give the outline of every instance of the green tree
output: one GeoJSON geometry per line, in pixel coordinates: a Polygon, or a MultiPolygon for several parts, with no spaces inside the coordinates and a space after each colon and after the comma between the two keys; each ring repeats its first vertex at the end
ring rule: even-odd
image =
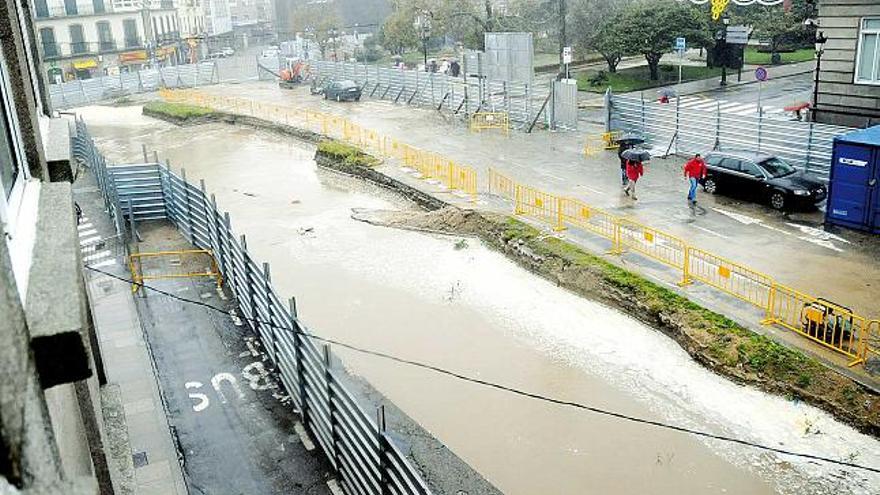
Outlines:
{"type": "Polygon", "coordinates": [[[676,37],[686,37],[692,46],[702,46],[708,42],[706,36],[709,31],[706,25],[707,17],[702,13],[689,5],[672,0],[662,0],[655,2],[642,0],[628,6],[611,21],[618,35],[626,53],[641,53],[645,58],[649,67],[651,80],[659,80],[659,65],[663,55],[671,51],[676,37]]]}
{"type": "Polygon", "coordinates": [[[582,54],[591,51],[598,52],[606,62],[609,72],[614,73],[623,56],[627,55],[626,48],[618,34],[615,24],[616,18],[627,4],[629,0],[577,0],[569,6],[570,26],[570,33],[575,45],[582,54]]]}
{"type": "Polygon", "coordinates": [[[379,32],[378,42],[387,50],[394,55],[401,55],[411,49],[418,47],[419,41],[419,36],[413,24],[416,13],[416,8],[412,2],[398,0],[394,2],[392,14],[386,18],[379,32]]]}
{"type": "Polygon", "coordinates": [[[785,10],[782,5],[768,6],[754,6],[750,9],[738,9],[731,20],[741,23],[750,25],[753,29],[753,37],[757,37],[768,41],[772,60],[778,60],[778,52],[785,44],[801,44],[808,31],[803,22],[811,13],[811,9],[805,0],[796,0],[789,11],[785,10]]]}
{"type": "Polygon", "coordinates": [[[326,58],[327,50],[334,41],[334,33],[337,37],[341,33],[342,22],[335,4],[316,4],[301,2],[293,6],[291,12],[291,24],[292,31],[313,39],[318,43],[322,56],[326,58]]]}

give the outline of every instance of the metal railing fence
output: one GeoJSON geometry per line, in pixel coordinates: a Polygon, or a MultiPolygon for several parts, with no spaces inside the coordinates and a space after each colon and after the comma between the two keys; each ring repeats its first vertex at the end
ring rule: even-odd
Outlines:
{"type": "Polygon", "coordinates": [[[665,104],[639,97],[610,95],[606,98],[608,115],[607,130],[617,130],[641,134],[653,146],[674,153],[705,153],[714,149],[756,151],[777,155],[800,169],[828,180],[834,137],[852,131],[852,128],[809,122],[783,120],[762,116],[743,116],[724,112],[718,104],[714,110],[701,110],[681,107],[678,99],[665,104]]]}
{"type": "MultiPolygon", "coordinates": [[[[212,255],[226,284],[236,297],[241,314],[259,337],[271,361],[279,369],[281,381],[290,395],[303,423],[314,436],[338,474],[345,493],[351,495],[383,494],[426,495],[432,493],[419,473],[402,453],[385,429],[383,409],[379,408],[375,419],[362,408],[333,368],[330,346],[315,339],[298,318],[294,299],[285,304],[272,286],[269,263],[258,263],[249,253],[245,236],[234,234],[229,214],[218,208],[215,196],[206,191],[204,181],[198,187],[187,181],[183,169],[178,175],[165,164],[153,163],[112,166],[98,153],[82,121],[77,121],[77,145],[74,149],[75,156],[92,169],[98,178],[99,186],[108,203],[117,204],[120,196],[133,205],[123,211],[126,217],[132,216],[135,221],[150,219],[168,219],[196,248],[212,255]],[[152,208],[160,200],[164,208],[152,208]]],[[[114,212],[120,217],[121,207],[114,212]]]]}
{"type": "Polygon", "coordinates": [[[579,200],[560,196],[520,184],[490,168],[489,192],[512,202],[515,215],[523,215],[540,221],[559,231],[572,227],[594,233],[611,243],[609,253],[618,255],[630,251],[672,268],[680,273],[679,285],[685,286],[694,282],[699,282],[747,303],[760,310],[763,316],[762,324],[779,326],[796,333],[848,357],[851,366],[864,362],[869,358],[880,358],[880,322],[869,320],[846,308],[794,290],[776,282],[771,276],[691,245],[678,237],[627,218],[615,215],[590,206],[579,200]]]}
{"type": "Polygon", "coordinates": [[[526,82],[495,81],[482,78],[472,78],[454,77],[444,74],[394,68],[383,68],[378,66],[345,62],[319,61],[311,63],[311,71],[319,82],[329,79],[349,79],[358,83],[366,96],[433,108],[458,115],[469,116],[477,112],[503,112],[508,114],[511,120],[521,127],[529,125],[539,116],[547,93],[538,95],[534,86],[526,82]]]}
{"type": "Polygon", "coordinates": [[[91,104],[110,99],[132,94],[155,91],[161,88],[195,87],[219,82],[216,64],[212,62],[197,63],[141,70],[110,76],[104,76],[49,85],[49,94],[51,103],[54,109],[61,109],[91,104]]]}

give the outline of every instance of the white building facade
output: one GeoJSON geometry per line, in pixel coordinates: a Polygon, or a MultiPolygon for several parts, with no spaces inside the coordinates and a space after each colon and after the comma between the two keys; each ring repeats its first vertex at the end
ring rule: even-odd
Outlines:
{"type": "Polygon", "coordinates": [[[166,65],[178,63],[181,57],[180,21],[172,0],[155,1],[145,6],[138,0],[34,0],[34,20],[44,68],[50,83],[95,77],[138,69],[146,65],[166,65]]]}

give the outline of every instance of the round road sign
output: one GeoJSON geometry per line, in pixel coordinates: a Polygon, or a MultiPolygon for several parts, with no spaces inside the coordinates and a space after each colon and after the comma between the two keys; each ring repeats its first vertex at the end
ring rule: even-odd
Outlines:
{"type": "Polygon", "coordinates": [[[768,77],[768,73],[766,69],[763,67],[758,67],[755,71],[755,76],[756,80],[761,81],[766,81],[768,77]]]}

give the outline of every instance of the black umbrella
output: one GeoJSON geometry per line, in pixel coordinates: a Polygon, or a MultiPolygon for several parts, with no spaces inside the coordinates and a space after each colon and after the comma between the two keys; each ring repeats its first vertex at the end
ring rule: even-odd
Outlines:
{"type": "Polygon", "coordinates": [[[645,142],[643,138],[635,134],[625,134],[621,136],[615,141],[620,144],[632,145],[641,144],[645,142]]]}
{"type": "Polygon", "coordinates": [[[641,162],[651,161],[651,155],[648,151],[639,149],[630,149],[625,151],[620,155],[623,159],[641,162]]]}

